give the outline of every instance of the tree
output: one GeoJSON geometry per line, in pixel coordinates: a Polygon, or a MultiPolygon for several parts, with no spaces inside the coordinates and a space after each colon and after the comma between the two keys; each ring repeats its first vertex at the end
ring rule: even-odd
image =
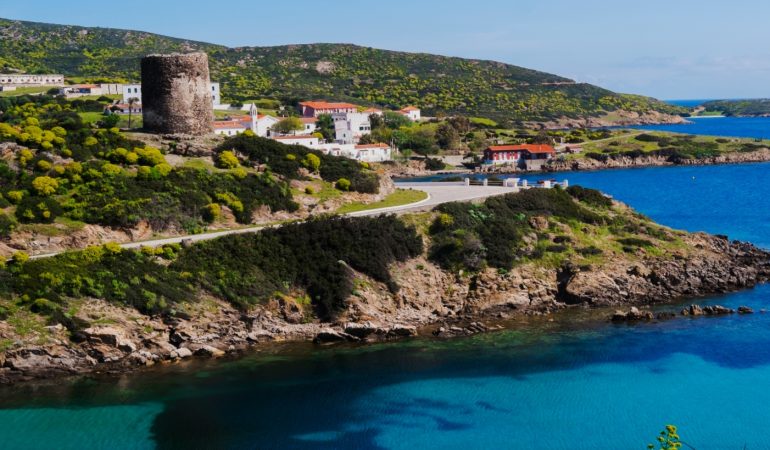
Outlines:
{"type": "Polygon", "coordinates": [[[373,113],[369,117],[372,131],[373,130],[381,127],[384,126],[384,120],[382,115],[373,113]]]}
{"type": "Polygon", "coordinates": [[[316,126],[318,130],[323,136],[325,140],[334,140],[334,124],[332,116],[328,114],[322,114],[317,117],[316,126]]]}
{"type": "Polygon", "coordinates": [[[449,123],[443,123],[436,129],[436,140],[439,146],[443,149],[451,149],[457,147],[460,143],[460,135],[457,130],[449,123]]]}
{"type": "Polygon", "coordinates": [[[411,124],[411,120],[407,117],[401,114],[393,112],[387,111],[384,114],[384,121],[385,125],[392,129],[397,129],[403,126],[407,126],[411,124]]]}
{"type": "Polygon", "coordinates": [[[133,107],[135,103],[139,102],[139,99],[135,97],[128,98],[129,113],[128,128],[131,129],[132,127],[132,119],[133,107]]]}
{"type": "Polygon", "coordinates": [[[300,119],[296,117],[288,117],[275,124],[272,128],[273,131],[282,134],[289,134],[293,132],[299,131],[303,129],[304,125],[300,119]]]}

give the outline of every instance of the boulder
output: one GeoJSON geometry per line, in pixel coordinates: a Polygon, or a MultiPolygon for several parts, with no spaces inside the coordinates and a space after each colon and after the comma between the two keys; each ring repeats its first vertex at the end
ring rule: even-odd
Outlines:
{"type": "Polygon", "coordinates": [[[398,337],[408,337],[417,336],[417,329],[415,326],[407,325],[402,325],[398,324],[393,326],[392,326],[388,333],[389,336],[398,337]]]}
{"type": "Polygon", "coordinates": [[[324,344],[344,342],[348,341],[350,342],[360,340],[354,336],[344,332],[329,328],[320,331],[312,341],[316,344],[324,344]]]}
{"type": "Polygon", "coordinates": [[[747,306],[739,306],[738,310],[737,310],[739,314],[751,314],[754,312],[753,309],[747,306]]]}
{"type": "Polygon", "coordinates": [[[637,307],[633,307],[627,312],[621,310],[617,310],[610,318],[611,321],[616,322],[641,321],[642,320],[654,320],[654,314],[649,311],[640,311],[637,307]]]}
{"type": "Polygon", "coordinates": [[[187,348],[183,347],[172,351],[170,355],[171,359],[182,359],[187,358],[193,356],[193,354],[191,350],[187,348]]]}
{"type": "Polygon", "coordinates": [[[225,352],[215,347],[207,345],[203,345],[196,350],[195,353],[196,356],[209,357],[220,357],[225,355],[225,352]]]}

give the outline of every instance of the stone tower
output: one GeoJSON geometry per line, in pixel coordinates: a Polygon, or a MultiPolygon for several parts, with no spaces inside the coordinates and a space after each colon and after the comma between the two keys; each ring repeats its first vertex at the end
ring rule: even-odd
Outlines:
{"type": "Polygon", "coordinates": [[[150,55],[143,58],[141,63],[142,101],[144,128],[149,131],[166,134],[202,135],[212,132],[213,112],[208,62],[208,56],[204,53],[150,55]]]}

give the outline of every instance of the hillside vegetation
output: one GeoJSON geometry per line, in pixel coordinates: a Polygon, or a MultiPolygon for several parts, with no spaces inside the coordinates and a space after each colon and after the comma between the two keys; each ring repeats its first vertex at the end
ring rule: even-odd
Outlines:
{"type": "Polygon", "coordinates": [[[646,97],[618,94],[589,84],[577,83],[565,78],[503,63],[381,50],[344,44],[319,44],[234,48],[173,38],[137,31],[43,24],[0,19],[0,71],[57,72],[86,79],[135,80],[139,78],[139,57],[149,53],[201,50],[209,53],[213,80],[221,81],[224,98],[235,101],[267,97],[291,102],[301,99],[325,98],[392,107],[401,107],[411,104],[421,107],[429,115],[451,113],[515,121],[545,121],[561,117],[600,116],[616,110],[643,112],[656,111],[675,114],[686,111],[646,97]]]}
{"type": "Polygon", "coordinates": [[[224,141],[215,158],[218,167],[171,166],[162,151],[126,137],[119,129],[106,123],[112,116],[103,116],[97,127],[84,123],[79,113],[95,104],[98,109],[104,106],[95,101],[72,101],[44,96],[0,98],[0,238],[9,236],[22,224],[84,223],[130,229],[144,220],[154,231],[182,230],[192,233],[220,221],[227,210],[239,224],[253,224],[255,211],[265,208],[274,213],[279,211],[294,212],[299,208],[290,189],[290,181],[323,179],[328,184],[335,183],[340,189],[373,194],[379,191],[378,177],[366,166],[350,159],[328,155],[299,146],[288,146],[247,133],[224,141]]]}
{"type": "Polygon", "coordinates": [[[763,116],[770,115],[770,99],[749,99],[745,100],[722,100],[706,102],[702,106],[706,112],[717,112],[729,116],[763,116]]]}

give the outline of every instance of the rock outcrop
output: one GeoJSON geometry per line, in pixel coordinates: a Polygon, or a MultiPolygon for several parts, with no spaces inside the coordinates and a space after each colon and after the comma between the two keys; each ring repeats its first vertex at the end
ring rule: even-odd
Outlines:
{"type": "MultiPolygon", "coordinates": [[[[641,306],[673,300],[746,288],[770,279],[770,254],[750,245],[704,234],[685,234],[682,238],[687,249],[678,254],[662,256],[636,255],[632,258],[615,257],[596,267],[574,267],[568,264],[556,269],[535,265],[523,265],[507,273],[488,269],[472,275],[446,272],[421,257],[391,266],[392,275],[401,287],[395,294],[387,286],[355,273],[358,288],[348,300],[347,309],[332,323],[321,323],[289,299],[272,301],[244,312],[221,300],[207,297],[185,305],[184,318],[145,317],[137,315],[135,310],[94,299],[84,300],[77,316],[92,323],[110,324],[87,327],[74,341],[63,326],[48,327],[44,335],[17,336],[8,325],[0,321],[0,338],[15,343],[0,356],[0,383],[79,373],[121,371],[162,363],[173,363],[196,357],[219,357],[255,346],[270,346],[272,342],[303,341],[324,344],[374,342],[430,334],[440,337],[462,336],[499,329],[497,322],[518,315],[540,316],[574,306],[611,306],[623,308],[612,316],[614,321],[633,322],[672,318],[672,313],[654,314],[641,306]]],[[[692,305],[679,314],[690,316],[731,314],[735,311],[725,307],[692,305]]],[[[752,310],[742,306],[737,312],[747,314],[752,310]]]]}

